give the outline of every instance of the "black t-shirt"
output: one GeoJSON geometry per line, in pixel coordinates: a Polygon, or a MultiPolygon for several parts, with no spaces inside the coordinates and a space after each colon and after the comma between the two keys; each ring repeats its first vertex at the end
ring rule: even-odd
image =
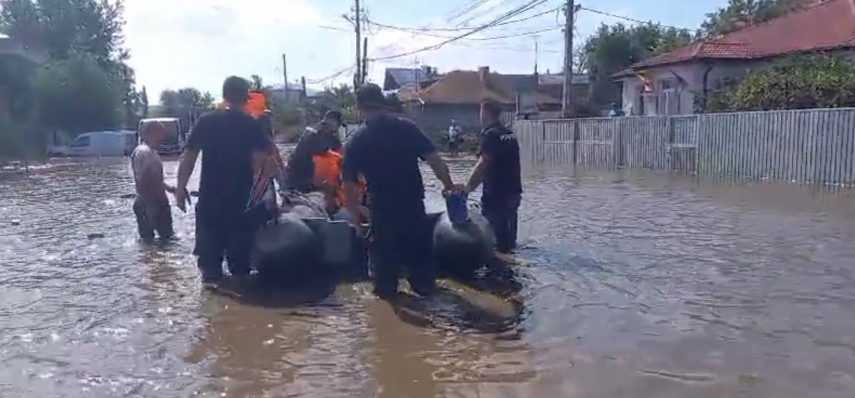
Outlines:
{"type": "Polygon", "coordinates": [[[330,133],[322,132],[320,127],[308,127],[301,136],[295,148],[288,161],[288,172],[289,184],[293,187],[299,189],[306,189],[310,188],[313,180],[314,172],[314,168],[313,157],[324,153],[330,150],[337,150],[341,148],[341,143],[335,132],[330,133]]]}
{"type": "Polygon", "coordinates": [[[415,124],[409,120],[389,115],[382,115],[365,123],[350,136],[344,147],[343,162],[343,177],[345,181],[356,182],[360,173],[365,177],[373,218],[377,212],[394,214],[423,207],[424,187],[418,163],[419,158],[424,160],[427,155],[436,151],[435,146],[415,124]]]}
{"type": "Polygon", "coordinates": [[[254,152],[272,150],[272,140],[264,133],[262,125],[259,121],[242,112],[234,110],[217,110],[201,116],[193,127],[186,145],[187,149],[201,151],[202,163],[197,209],[201,212],[214,215],[228,216],[242,214],[248,201],[253,183],[253,173],[252,156],[254,152]]]}
{"type": "Polygon", "coordinates": [[[497,124],[483,130],[481,137],[479,153],[487,159],[487,168],[483,183],[483,198],[488,199],[503,199],[522,194],[521,179],[519,145],[515,134],[503,125],[497,124]]]}

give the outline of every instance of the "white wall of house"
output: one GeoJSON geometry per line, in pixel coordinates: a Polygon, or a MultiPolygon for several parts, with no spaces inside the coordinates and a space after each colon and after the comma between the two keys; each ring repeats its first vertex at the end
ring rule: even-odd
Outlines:
{"type": "Polygon", "coordinates": [[[766,68],[770,62],[726,62],[706,63],[696,62],[658,67],[650,69],[644,72],[652,79],[653,91],[648,93],[643,92],[644,84],[640,77],[634,76],[623,78],[622,102],[626,115],[635,115],[651,116],[660,115],[684,115],[693,114],[695,110],[695,100],[704,94],[704,79],[706,74],[706,90],[712,91],[718,88],[730,79],[737,79],[757,68],[766,68]]]}
{"type": "MultiPolygon", "coordinates": [[[[709,93],[719,88],[729,80],[738,79],[750,72],[767,68],[774,63],[775,59],[756,61],[695,62],[651,68],[644,72],[653,80],[653,92],[643,93],[644,82],[637,76],[631,76],[620,79],[623,84],[622,101],[624,112],[628,115],[642,115],[646,116],[665,115],[684,115],[693,114],[695,98],[702,96],[704,92],[704,77],[708,69],[706,88],[709,93]]],[[[835,54],[855,60],[855,51],[840,51],[835,54]]]]}

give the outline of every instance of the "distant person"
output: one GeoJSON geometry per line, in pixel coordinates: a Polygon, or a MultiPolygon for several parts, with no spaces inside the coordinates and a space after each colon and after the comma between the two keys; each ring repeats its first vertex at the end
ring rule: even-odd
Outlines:
{"type": "Polygon", "coordinates": [[[480,118],[483,129],[480,140],[479,158],[466,186],[468,192],[474,191],[483,181],[481,202],[482,214],[489,221],[495,232],[497,243],[497,251],[501,253],[511,253],[516,246],[518,223],[518,209],[521,203],[522,186],[521,181],[519,144],[513,131],[500,123],[501,107],[497,102],[487,101],[481,104],[480,118]]]}
{"type": "Polygon", "coordinates": [[[611,105],[611,109],[609,113],[609,117],[621,117],[625,116],[625,114],[622,108],[616,103],[612,103],[611,105]]]}
{"type": "Polygon", "coordinates": [[[338,132],[342,125],[342,114],[337,111],[328,111],[321,122],[316,125],[307,127],[301,136],[294,150],[289,159],[287,167],[287,183],[290,188],[302,192],[308,192],[318,189],[313,184],[314,168],[313,157],[325,153],[330,150],[337,151],[342,147],[338,132]]]}
{"type": "Polygon", "coordinates": [[[229,104],[226,109],[216,110],[201,116],[193,127],[179,165],[176,200],[180,209],[185,212],[186,187],[199,154],[203,152],[198,201],[196,205],[196,242],[194,251],[205,288],[217,288],[224,279],[222,261],[225,256],[231,275],[237,277],[247,276],[250,272],[250,252],[257,224],[246,211],[254,183],[253,158],[272,156],[276,148],[269,136],[265,135],[261,122],[241,110],[248,98],[250,83],[242,78],[233,76],[226,79],[223,85],[223,98],[229,104]]]}
{"type": "Polygon", "coordinates": [[[427,162],[447,192],[463,189],[454,185],[446,165],[432,143],[413,122],[391,114],[380,87],[374,84],[365,84],[356,91],[357,108],[365,122],[351,135],[344,149],[342,170],[345,192],[345,207],[351,218],[351,223],[361,235],[362,225],[359,216],[359,175],[363,175],[367,184],[371,231],[370,243],[370,258],[373,265],[374,291],[381,298],[387,300],[396,298],[401,266],[407,266],[409,283],[418,295],[430,295],[435,289],[435,266],[431,260],[432,244],[432,229],[425,212],[423,182],[418,163],[419,158],[427,162]]]}
{"type": "Polygon", "coordinates": [[[449,128],[448,129],[448,148],[452,155],[452,156],[456,156],[458,154],[460,145],[462,144],[463,139],[462,130],[460,126],[457,121],[453,119],[449,128]]]}
{"type": "Polygon", "coordinates": [[[174,234],[170,205],[166,192],[175,193],[175,188],[164,183],[163,163],[156,149],[163,140],[166,133],[166,128],[160,121],[144,124],[140,137],[142,141],[133,151],[130,156],[132,170],[136,191],[136,197],[133,207],[137,222],[139,235],[145,241],[150,241],[154,239],[156,233],[162,239],[172,238],[174,234]]]}

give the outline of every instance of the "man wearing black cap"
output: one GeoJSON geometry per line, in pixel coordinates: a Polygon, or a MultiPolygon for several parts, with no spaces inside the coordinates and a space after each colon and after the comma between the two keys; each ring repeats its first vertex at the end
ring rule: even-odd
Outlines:
{"type": "Polygon", "coordinates": [[[364,175],[368,188],[371,228],[370,257],[373,264],[374,291],[381,299],[391,299],[396,296],[401,265],[407,266],[410,284],[418,295],[426,295],[433,292],[435,285],[435,275],[431,259],[432,231],[425,212],[424,199],[424,187],[418,163],[419,158],[426,161],[444,187],[444,193],[463,188],[453,184],[447,167],[432,143],[415,124],[408,120],[392,115],[380,88],[374,84],[364,84],[356,93],[357,107],[365,123],[347,139],[343,156],[343,178],[345,189],[345,204],[352,217],[351,224],[362,234],[358,208],[358,177],[364,175]]]}
{"type": "Polygon", "coordinates": [[[192,129],[179,165],[176,201],[181,210],[185,211],[186,187],[200,152],[204,153],[199,188],[199,196],[196,206],[196,242],[194,251],[205,288],[216,288],[223,279],[222,260],[226,257],[230,273],[234,276],[241,277],[250,273],[249,255],[257,224],[246,211],[253,185],[253,157],[261,153],[271,156],[277,150],[271,138],[265,134],[261,122],[241,110],[249,95],[249,82],[239,77],[233,76],[226,79],[223,85],[223,99],[230,104],[229,108],[208,113],[198,119],[192,129]]]}
{"type": "Polygon", "coordinates": [[[312,183],[314,175],[314,168],[313,157],[325,153],[329,150],[340,150],[342,145],[337,133],[342,125],[342,114],[337,111],[328,111],[321,122],[314,126],[307,127],[301,136],[288,162],[288,185],[293,189],[303,192],[308,192],[315,189],[312,183]]]}

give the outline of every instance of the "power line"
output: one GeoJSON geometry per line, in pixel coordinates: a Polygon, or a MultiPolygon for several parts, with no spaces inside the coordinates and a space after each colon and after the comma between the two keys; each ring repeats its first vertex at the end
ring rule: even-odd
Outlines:
{"type": "MultiPolygon", "coordinates": [[[[460,40],[484,41],[505,39],[522,37],[561,29],[561,27],[554,27],[544,28],[539,30],[523,32],[499,36],[483,37],[468,37],[460,40]]],[[[366,21],[370,24],[383,28],[405,32],[406,33],[415,34],[438,38],[449,39],[455,38],[453,36],[439,35],[427,32],[415,32],[397,27],[375,23],[371,21],[366,21]]]]}
{"type": "Polygon", "coordinates": [[[510,11],[487,23],[460,35],[447,39],[440,43],[409,52],[389,56],[374,58],[373,61],[393,59],[408,56],[422,52],[434,50],[438,49],[445,45],[465,38],[479,32],[492,27],[510,18],[518,15],[546,2],[548,0],[531,0],[525,4],[510,11]]]}
{"type": "Polygon", "coordinates": [[[475,0],[462,10],[458,12],[453,16],[449,18],[449,22],[462,17],[467,14],[486,4],[490,0],[475,0]]]}
{"type": "MultiPolygon", "coordinates": [[[[367,23],[384,28],[416,33],[436,31],[437,32],[458,32],[478,28],[470,26],[465,27],[443,28],[417,27],[407,27],[384,24],[369,20],[367,23]]],[[[493,27],[503,26],[523,22],[555,12],[560,10],[561,7],[556,7],[549,10],[525,17],[494,24],[493,27]]]]}
{"type": "Polygon", "coordinates": [[[337,71],[330,75],[322,78],[316,79],[307,79],[306,82],[310,84],[318,84],[326,82],[332,80],[345,74],[351,72],[355,69],[355,65],[352,65],[337,71]]]}
{"type": "MultiPolygon", "coordinates": [[[[633,18],[606,12],[589,8],[582,6],[578,6],[580,10],[587,11],[593,13],[627,21],[642,24],[653,23],[652,21],[645,21],[633,18]]],[[[671,28],[679,30],[692,31],[696,31],[700,29],[692,28],[686,28],[664,25],[660,23],[655,23],[657,25],[667,28],[671,28]]]]}

